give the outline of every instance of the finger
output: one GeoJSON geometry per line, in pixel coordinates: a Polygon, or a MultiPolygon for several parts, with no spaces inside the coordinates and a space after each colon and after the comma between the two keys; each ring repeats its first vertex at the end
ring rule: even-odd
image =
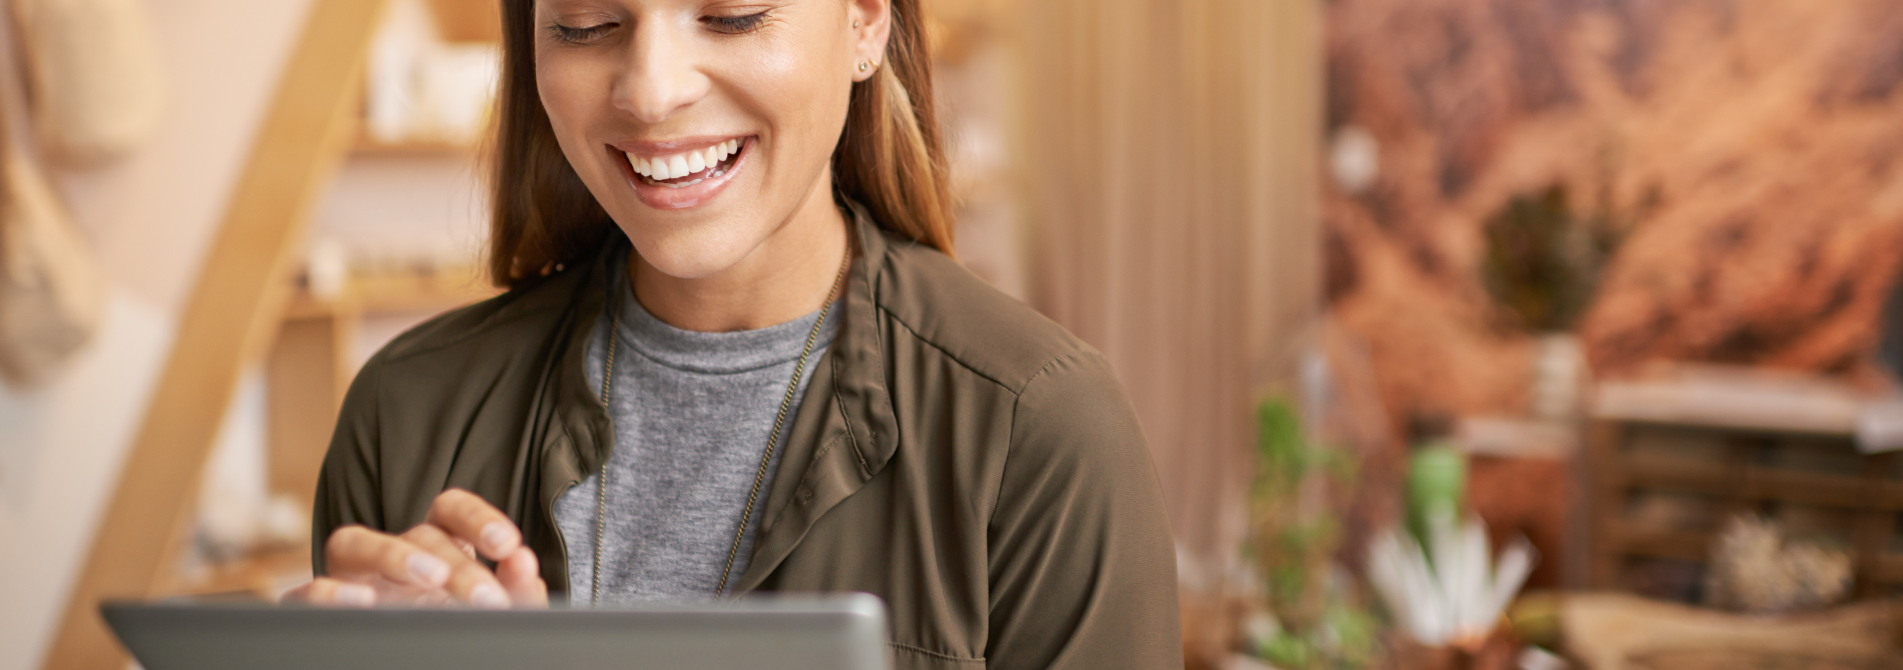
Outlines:
{"type": "Polygon", "coordinates": [[[399,584],[428,589],[442,588],[450,578],[450,566],[444,560],[400,538],[356,525],[341,527],[326,542],[326,557],[332,575],[344,577],[375,576],[399,584]]]}
{"type": "Polygon", "coordinates": [[[447,602],[453,600],[443,588],[429,588],[394,582],[378,577],[371,577],[364,581],[375,590],[377,604],[388,605],[398,604],[416,606],[447,602]]]}
{"type": "Polygon", "coordinates": [[[508,592],[513,603],[519,607],[537,607],[546,608],[548,604],[548,593],[546,585],[539,572],[539,561],[533,551],[525,547],[520,547],[516,552],[497,564],[496,575],[508,592]]]}
{"type": "Polygon", "coordinates": [[[293,602],[329,606],[362,607],[373,607],[377,601],[375,590],[369,586],[327,577],[315,577],[313,581],[286,592],[280,602],[293,602]]]}
{"type": "Polygon", "coordinates": [[[416,596],[411,602],[414,606],[425,607],[443,607],[453,605],[459,602],[447,592],[442,590],[433,590],[416,596]]]}
{"type": "Polygon", "coordinates": [[[403,539],[435,556],[449,566],[450,576],[444,588],[457,599],[480,607],[505,608],[510,605],[510,598],[501,583],[488,567],[463,552],[456,542],[440,528],[430,524],[422,524],[404,533],[403,539]]]}
{"type": "MultiPolygon", "coordinates": [[[[350,605],[365,603],[376,605],[391,605],[396,604],[419,605],[441,604],[454,601],[444,589],[420,587],[391,581],[375,575],[360,575],[348,578],[328,577],[337,586],[344,594],[341,600],[333,604],[350,605]],[[362,589],[369,589],[369,597],[365,598],[362,589]]],[[[334,588],[316,580],[287,592],[281,598],[282,602],[304,602],[321,605],[334,603],[312,601],[311,594],[315,593],[321,597],[323,589],[334,588]]]]}
{"type": "Polygon", "coordinates": [[[462,489],[448,489],[436,497],[426,517],[426,523],[440,527],[451,536],[474,545],[479,554],[495,561],[503,560],[521,546],[521,534],[510,518],[478,495],[462,489]]]}

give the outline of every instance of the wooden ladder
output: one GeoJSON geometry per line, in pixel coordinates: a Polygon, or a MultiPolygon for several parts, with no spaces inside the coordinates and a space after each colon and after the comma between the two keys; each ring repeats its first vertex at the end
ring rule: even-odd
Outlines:
{"type": "Polygon", "coordinates": [[[174,344],[119,480],[42,667],[52,669],[122,670],[129,661],[99,615],[100,602],[117,598],[149,598],[165,583],[191,519],[197,482],[243,370],[262,359],[276,337],[290,293],[291,272],[315,204],[349,152],[356,134],[357,108],[368,45],[384,0],[312,0],[312,9],[265,116],[181,320],[174,344]]]}

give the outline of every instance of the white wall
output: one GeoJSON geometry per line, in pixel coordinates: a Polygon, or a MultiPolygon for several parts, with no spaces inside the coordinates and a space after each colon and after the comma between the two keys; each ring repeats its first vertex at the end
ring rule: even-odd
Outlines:
{"type": "MultiPolygon", "coordinates": [[[[51,384],[34,390],[0,389],[0,670],[36,668],[89,546],[93,532],[169,347],[178,313],[195,282],[199,266],[283,64],[300,31],[310,0],[149,0],[171,94],[168,117],[158,137],[137,154],[109,166],[54,174],[82,227],[96,245],[112,291],[107,320],[92,344],[51,384]]],[[[0,84],[15,85],[13,67],[0,67],[0,84]]],[[[0,57],[14,52],[6,43],[0,57]]]]}

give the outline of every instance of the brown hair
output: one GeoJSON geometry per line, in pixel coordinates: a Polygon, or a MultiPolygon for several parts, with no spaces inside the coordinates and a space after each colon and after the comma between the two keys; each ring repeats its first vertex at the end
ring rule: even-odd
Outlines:
{"type": "MultiPolygon", "coordinates": [[[[537,90],[534,67],[533,0],[501,0],[503,43],[492,169],[493,206],[487,264],[491,280],[499,286],[513,287],[532,282],[558,265],[582,261],[603,243],[614,225],[562,154],[537,90]]],[[[832,164],[836,192],[864,204],[881,227],[951,254],[953,232],[948,177],[941,135],[936,121],[930,66],[918,0],[890,0],[891,35],[877,75],[853,85],[848,115],[832,164]]]]}

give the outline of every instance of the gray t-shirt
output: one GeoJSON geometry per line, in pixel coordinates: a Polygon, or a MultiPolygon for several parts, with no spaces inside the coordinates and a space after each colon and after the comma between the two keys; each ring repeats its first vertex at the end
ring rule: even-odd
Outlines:
{"type": "MultiPolygon", "coordinates": [[[[714,596],[775,418],[808,335],[821,312],[760,330],[714,333],[680,330],[653,317],[623,286],[609,413],[615,431],[603,517],[601,600],[605,603],[714,596]]],[[[592,475],[557,499],[554,513],[568,550],[571,603],[589,604],[592,591],[598,476],[592,475]]],[[[770,484],[783,447],[777,445],[727,580],[727,592],[745,571],[770,484]]],[[[816,343],[789,411],[788,423],[837,329],[840,307],[835,304],[816,343]]],[[[590,345],[587,374],[592,389],[600,389],[607,333],[598,323],[590,345]]]]}

